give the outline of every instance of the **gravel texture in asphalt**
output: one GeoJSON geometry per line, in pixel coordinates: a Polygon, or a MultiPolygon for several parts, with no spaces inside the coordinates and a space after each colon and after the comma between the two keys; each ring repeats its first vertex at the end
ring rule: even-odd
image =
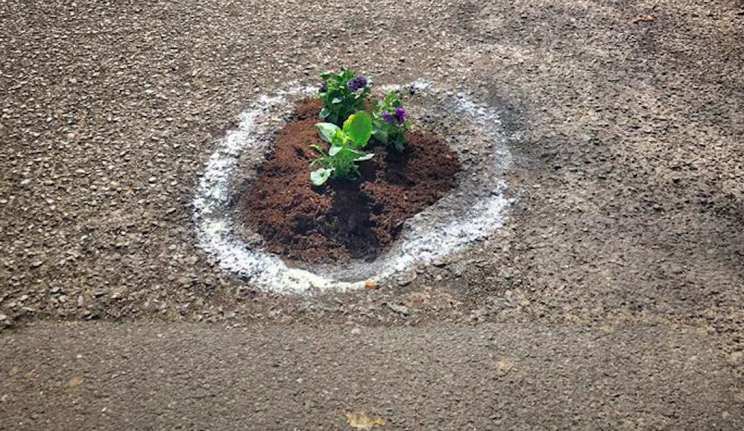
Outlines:
{"type": "MultiPolygon", "coordinates": [[[[744,140],[744,4],[739,0],[558,1],[554,0],[477,1],[253,1],[199,0],[102,2],[89,0],[36,2],[6,0],[0,1],[0,302],[0,330],[39,320],[126,320],[135,319],[263,325],[285,324],[342,325],[349,323],[407,332],[398,325],[498,322],[529,325],[679,325],[689,329],[679,335],[685,346],[696,346],[692,331],[705,332],[711,370],[721,361],[733,372],[715,379],[741,394],[744,365],[744,140]],[[469,250],[380,283],[377,289],[309,297],[269,295],[219,269],[195,244],[191,202],[202,170],[218,139],[236,125],[238,114],[257,96],[272,93],[290,81],[313,84],[322,70],[350,66],[384,84],[425,79],[468,94],[500,110],[515,158],[508,182],[520,193],[504,229],[469,250]]],[[[720,429],[736,429],[733,416],[744,404],[711,389],[711,396],[726,404],[727,418],[710,407],[720,429]]],[[[691,403],[677,413],[683,428],[698,429],[702,420],[691,403]]],[[[588,350],[580,337],[566,347],[566,357],[579,362],[588,350]]],[[[527,335],[514,345],[533,347],[535,356],[546,355],[527,335]]],[[[586,387],[573,379],[564,390],[585,396],[586,387]]],[[[688,386],[693,393],[704,386],[697,375],[688,386]]],[[[12,328],[0,340],[15,336],[12,328]]]]}
{"type": "MultiPolygon", "coordinates": [[[[398,300],[427,287],[478,308],[486,297],[505,300],[508,294],[530,301],[530,314],[565,319],[652,314],[673,318],[743,322],[740,307],[744,286],[742,226],[744,187],[742,152],[744,82],[741,9],[733,2],[644,2],[630,6],[622,2],[347,2],[162,1],[105,3],[85,1],[32,3],[6,0],[2,6],[0,47],[5,59],[0,79],[1,121],[0,174],[1,308],[10,319],[45,317],[88,318],[158,315],[168,319],[219,319],[237,314],[249,319],[272,307],[292,318],[302,315],[308,300],[266,296],[213,266],[195,245],[190,205],[198,178],[215,140],[232,126],[250,99],[271,92],[288,81],[316,82],[319,71],[347,64],[383,84],[423,78],[474,94],[502,110],[504,119],[519,137],[511,145],[521,157],[512,177],[523,193],[507,229],[444,267],[426,269],[406,290],[394,285],[377,294],[398,300]],[[655,21],[637,20],[651,14],[655,21]]],[[[370,302],[367,292],[342,297],[343,306],[324,315],[344,316],[370,302]]],[[[336,309],[337,298],[325,298],[311,304],[336,309]]]]}
{"type": "Polygon", "coordinates": [[[259,324],[244,328],[188,323],[152,324],[74,323],[55,324],[41,323],[0,338],[0,430],[166,430],[352,430],[345,414],[356,413],[386,422],[379,430],[435,429],[440,430],[509,429],[529,430],[602,429],[736,430],[744,428],[744,414],[731,387],[732,374],[703,333],[693,330],[645,326],[586,328],[524,324],[442,325],[413,328],[371,328],[331,325],[315,328],[302,325],[259,324]]]}

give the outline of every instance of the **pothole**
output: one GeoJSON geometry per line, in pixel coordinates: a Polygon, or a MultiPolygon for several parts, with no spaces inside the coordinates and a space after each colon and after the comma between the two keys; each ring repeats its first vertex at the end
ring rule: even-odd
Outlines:
{"type": "Polygon", "coordinates": [[[291,265],[326,263],[340,265],[356,260],[370,262],[389,249],[397,238],[406,220],[433,204],[456,186],[460,165],[457,155],[440,137],[419,129],[408,132],[405,146],[401,148],[373,141],[366,149],[373,157],[360,164],[354,179],[331,179],[319,186],[311,184],[312,162],[318,158],[320,151],[327,154],[330,145],[322,140],[316,126],[323,105],[321,99],[309,99],[300,102],[291,119],[278,133],[270,149],[271,154],[258,170],[258,175],[249,185],[242,202],[244,214],[238,209],[248,230],[261,235],[264,249],[290,260],[291,265]]]}
{"type": "MultiPolygon", "coordinates": [[[[286,261],[281,257],[268,251],[269,245],[253,228],[257,224],[245,219],[245,195],[255,183],[258,169],[266,160],[277,133],[287,122],[299,102],[311,96],[316,90],[297,86],[281,91],[273,97],[262,96],[241,114],[239,128],[227,133],[208,162],[194,201],[194,216],[199,244],[223,269],[233,272],[262,290],[278,292],[303,292],[332,289],[341,290],[362,288],[367,280],[378,281],[456,252],[490,235],[501,226],[512,198],[505,197],[507,184],[504,178],[511,161],[496,109],[472,100],[464,94],[444,90],[422,80],[408,85],[416,90],[407,103],[418,129],[442,138],[459,159],[462,168],[456,176],[456,186],[429,206],[403,222],[395,241],[373,260],[366,256],[337,263],[309,263],[296,260],[286,261]]],[[[390,91],[400,87],[386,86],[379,91],[390,91]]]]}

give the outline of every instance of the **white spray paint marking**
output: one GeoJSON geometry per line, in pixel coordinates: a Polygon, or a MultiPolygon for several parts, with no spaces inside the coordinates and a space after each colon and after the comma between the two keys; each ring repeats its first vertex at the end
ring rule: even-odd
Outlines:
{"type": "MultiPolygon", "coordinates": [[[[280,293],[359,289],[367,279],[379,280],[410,269],[415,265],[427,263],[462,249],[475,241],[486,238],[502,225],[510,200],[502,196],[507,184],[498,175],[506,170],[512,160],[501,133],[499,119],[495,110],[470,100],[466,95],[438,90],[429,82],[418,80],[410,85],[425,102],[418,108],[439,124],[451,122],[452,130],[467,130],[461,124],[469,123],[470,134],[448,143],[459,153],[493,148],[483,160],[477,159],[470,170],[463,172],[459,188],[407,221],[399,239],[391,250],[371,264],[352,264],[337,270],[325,268],[316,272],[288,267],[282,259],[247,243],[236,232],[229,201],[237,191],[231,190],[231,182],[235,177],[239,159],[244,152],[253,151],[258,158],[267,153],[273,134],[283,123],[282,117],[290,113],[296,101],[312,94],[314,89],[295,86],[273,97],[263,96],[241,115],[238,128],[226,134],[207,163],[193,202],[198,243],[223,269],[236,273],[260,289],[280,293]]],[[[398,90],[401,86],[385,86],[384,91],[398,90]]]]}

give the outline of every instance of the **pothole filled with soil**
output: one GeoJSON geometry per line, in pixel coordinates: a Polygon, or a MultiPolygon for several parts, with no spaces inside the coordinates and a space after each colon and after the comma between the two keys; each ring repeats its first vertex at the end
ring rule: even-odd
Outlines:
{"type": "Polygon", "coordinates": [[[290,259],[313,263],[345,262],[351,260],[373,261],[395,242],[406,220],[435,203],[457,185],[457,174],[462,168],[457,156],[439,137],[425,131],[415,131],[407,133],[406,148],[401,153],[391,146],[376,145],[373,140],[367,149],[375,154],[373,158],[360,164],[360,178],[349,180],[331,179],[324,187],[313,186],[309,179],[312,168],[309,164],[317,155],[310,145],[329,146],[320,139],[316,126],[322,102],[316,99],[308,99],[299,103],[291,119],[277,134],[272,153],[266,162],[258,168],[258,175],[244,195],[247,226],[262,236],[266,250],[290,259]]]}
{"type": "Polygon", "coordinates": [[[318,107],[302,103],[317,93],[316,87],[288,86],[272,95],[260,95],[240,113],[238,126],[219,138],[200,178],[193,202],[197,242],[217,265],[264,291],[304,293],[365,288],[366,282],[405,276],[432,261],[451,258],[485,240],[501,227],[517,194],[506,179],[512,159],[507,143],[510,138],[501,126],[499,108],[479,101],[469,95],[420,80],[403,86],[380,86],[378,97],[390,91],[416,89],[406,103],[418,131],[409,137],[411,150],[401,155],[387,154],[384,148],[373,148],[375,159],[361,163],[363,179],[344,185],[332,183],[315,190],[309,182],[309,162],[314,156],[308,144],[319,141],[315,126],[318,107]]]}

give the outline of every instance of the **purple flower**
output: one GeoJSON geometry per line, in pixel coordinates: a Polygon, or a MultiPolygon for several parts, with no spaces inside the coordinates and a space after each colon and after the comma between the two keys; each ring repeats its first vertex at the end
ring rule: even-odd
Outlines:
{"type": "Polygon", "coordinates": [[[407,112],[404,108],[400,107],[396,107],[398,108],[395,108],[395,117],[397,121],[401,124],[405,122],[407,117],[407,112]]]}
{"type": "Polygon", "coordinates": [[[356,91],[363,88],[367,86],[368,82],[366,77],[362,76],[360,76],[355,78],[348,82],[348,88],[353,91],[356,91]]]}
{"type": "Polygon", "coordinates": [[[391,113],[387,111],[383,111],[381,115],[384,121],[389,124],[394,124],[396,121],[396,117],[391,113]]]}

